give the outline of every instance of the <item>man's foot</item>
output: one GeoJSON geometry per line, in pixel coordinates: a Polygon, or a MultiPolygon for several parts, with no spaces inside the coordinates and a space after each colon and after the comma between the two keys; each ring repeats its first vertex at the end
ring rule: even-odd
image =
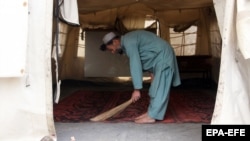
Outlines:
{"type": "Polygon", "coordinates": [[[143,117],[140,118],[135,120],[134,122],[137,123],[142,124],[151,123],[155,123],[155,119],[152,118],[148,116],[147,112],[143,117]]]}
{"type": "Polygon", "coordinates": [[[137,120],[146,116],[147,116],[147,113],[145,113],[135,118],[135,120],[137,120]]]}

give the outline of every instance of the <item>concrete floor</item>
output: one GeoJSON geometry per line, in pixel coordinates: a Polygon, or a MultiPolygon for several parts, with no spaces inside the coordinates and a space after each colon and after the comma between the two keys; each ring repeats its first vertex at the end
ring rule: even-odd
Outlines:
{"type": "Polygon", "coordinates": [[[153,124],[137,124],[132,122],[120,123],[108,123],[84,122],[82,123],[55,123],[58,141],[71,141],[71,137],[75,137],[75,141],[201,141],[201,129],[202,123],[190,123],[172,124],[174,123],[166,124],[155,123],[153,124]]]}
{"type": "MultiPolygon", "coordinates": [[[[201,133],[202,123],[171,123],[167,124],[165,123],[143,124],[137,124],[133,122],[110,123],[100,122],[93,122],[89,122],[75,123],[62,123],[56,122],[55,125],[57,137],[57,141],[201,141],[201,133]],[[75,140],[70,139],[73,137],[75,140]]],[[[122,86],[118,84],[114,86],[107,83],[104,85],[97,84],[99,83],[76,81],[67,81],[62,83],[61,90],[61,100],[65,97],[76,90],[82,89],[95,90],[124,90],[131,89],[131,83],[123,83],[122,86]]],[[[146,83],[145,87],[146,89],[148,85],[146,83]]],[[[211,90],[215,92],[217,90],[211,90]]]]}

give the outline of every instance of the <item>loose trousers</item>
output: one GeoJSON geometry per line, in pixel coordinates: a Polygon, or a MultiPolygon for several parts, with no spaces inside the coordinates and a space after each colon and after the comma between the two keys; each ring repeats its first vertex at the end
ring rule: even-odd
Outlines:
{"type": "Polygon", "coordinates": [[[168,104],[170,91],[172,82],[173,74],[173,72],[171,68],[169,67],[162,70],[158,68],[156,68],[156,72],[154,72],[154,78],[152,82],[149,90],[150,102],[148,109],[148,113],[150,117],[159,120],[163,120],[165,115],[168,104]]]}

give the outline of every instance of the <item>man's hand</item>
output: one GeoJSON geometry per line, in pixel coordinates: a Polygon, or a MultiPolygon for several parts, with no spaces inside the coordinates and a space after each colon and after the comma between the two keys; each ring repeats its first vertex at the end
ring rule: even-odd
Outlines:
{"type": "Polygon", "coordinates": [[[134,103],[140,99],[141,95],[140,90],[134,90],[132,94],[131,98],[133,102],[134,103]]]}

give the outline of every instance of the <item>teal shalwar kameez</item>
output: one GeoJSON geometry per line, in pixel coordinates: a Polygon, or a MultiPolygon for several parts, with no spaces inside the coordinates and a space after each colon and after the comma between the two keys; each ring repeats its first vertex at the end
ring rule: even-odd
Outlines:
{"type": "Polygon", "coordinates": [[[121,46],[123,50],[129,58],[130,70],[131,75],[134,89],[141,89],[143,86],[143,72],[147,71],[154,74],[154,78],[151,84],[149,89],[150,103],[148,109],[148,113],[150,117],[158,120],[162,120],[165,115],[168,103],[169,95],[171,86],[177,86],[181,84],[179,73],[176,57],[172,47],[164,40],[160,38],[153,33],[147,31],[141,30],[136,30],[138,31],[133,31],[121,36],[121,46]]]}

